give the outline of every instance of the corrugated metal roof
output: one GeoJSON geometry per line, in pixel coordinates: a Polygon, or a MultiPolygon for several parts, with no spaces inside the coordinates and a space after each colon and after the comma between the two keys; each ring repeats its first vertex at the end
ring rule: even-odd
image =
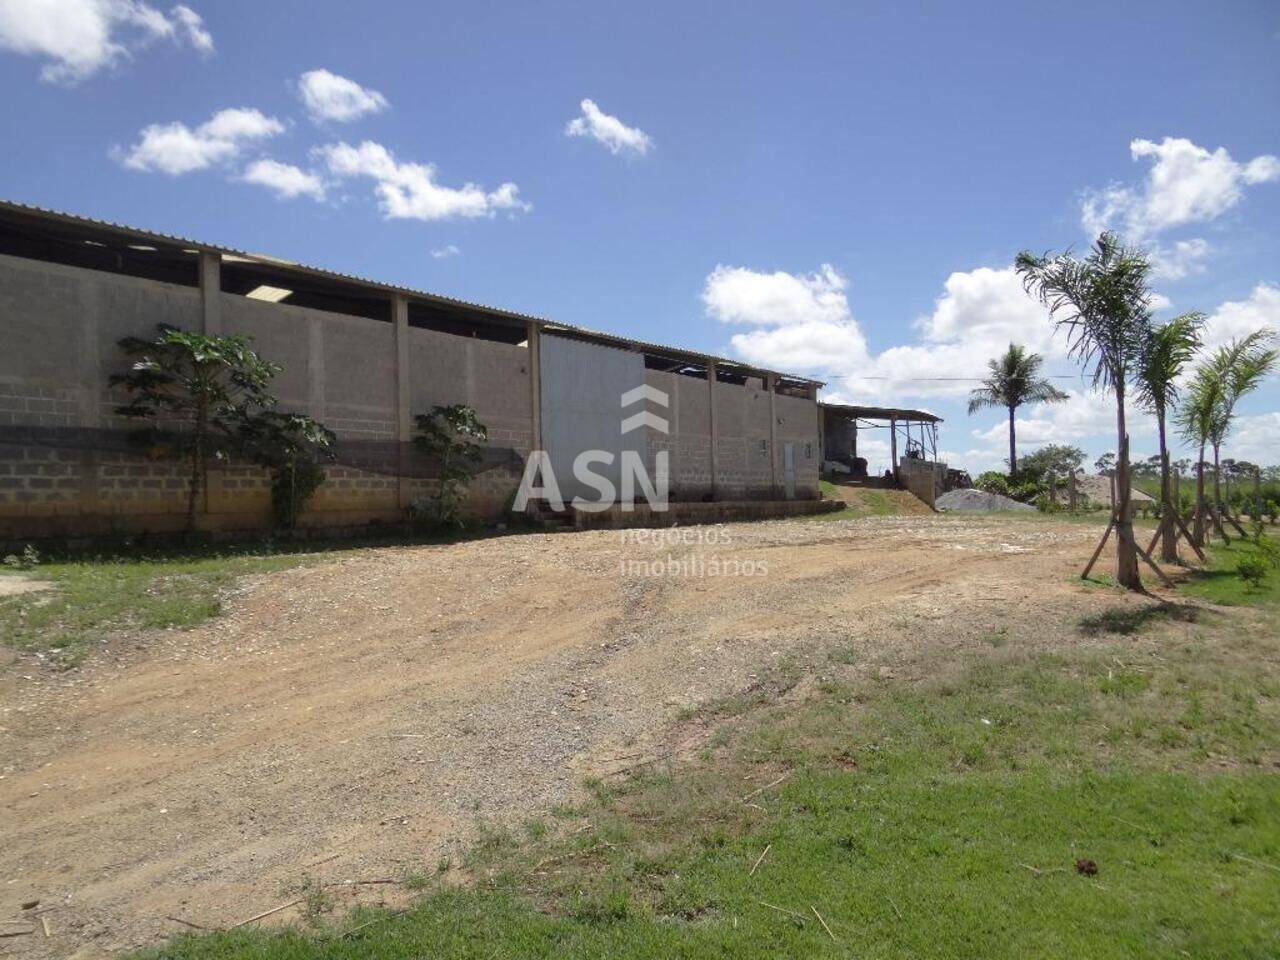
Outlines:
{"type": "Polygon", "coordinates": [[[846,416],[867,419],[890,419],[907,420],[933,423],[942,422],[943,418],[923,410],[904,408],[879,407],[821,402],[820,406],[846,416]]]}
{"type": "Polygon", "coordinates": [[[134,239],[142,239],[171,244],[190,249],[247,259],[334,280],[358,284],[378,290],[479,311],[506,318],[531,322],[584,336],[601,339],[678,359],[711,362],[749,372],[770,374],[790,380],[822,386],[824,381],[747,364],[728,358],[672,346],[659,344],[551,320],[547,318],[390,283],[221,245],[10,200],[0,200],[0,209],[72,225],[90,226],[116,232],[134,239]]]}

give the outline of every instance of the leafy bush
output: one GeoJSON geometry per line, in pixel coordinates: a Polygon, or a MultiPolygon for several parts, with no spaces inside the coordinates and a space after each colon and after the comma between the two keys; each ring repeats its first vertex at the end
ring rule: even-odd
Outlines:
{"type": "Polygon", "coordinates": [[[475,410],[464,404],[436,405],[430,414],[418,415],[416,419],[418,432],[414,443],[439,464],[438,475],[431,494],[424,502],[411,504],[409,511],[409,520],[437,528],[462,527],[461,509],[467,485],[482,460],[483,445],[487,439],[487,429],[478,419],[475,410]]]}
{"type": "Polygon", "coordinates": [[[1271,566],[1261,554],[1251,554],[1239,558],[1236,567],[1237,575],[1249,585],[1251,589],[1259,589],[1271,566]]]}
{"type": "Polygon", "coordinates": [[[10,554],[5,556],[2,561],[4,566],[19,570],[31,570],[40,563],[40,555],[37,549],[31,544],[27,544],[19,554],[10,554]]]}
{"type": "Polygon", "coordinates": [[[979,476],[975,483],[975,487],[986,492],[1007,496],[1009,492],[1009,485],[1006,476],[996,471],[986,471],[979,476]]]}

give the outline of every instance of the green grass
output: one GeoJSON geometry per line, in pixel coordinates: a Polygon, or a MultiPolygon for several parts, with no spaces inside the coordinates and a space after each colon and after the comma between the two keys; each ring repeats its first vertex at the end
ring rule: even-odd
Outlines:
{"type": "MultiPolygon", "coordinates": [[[[1229,545],[1217,540],[1206,549],[1208,564],[1196,571],[1184,589],[1191,594],[1219,604],[1234,606],[1243,605],[1270,607],[1280,606],[1280,570],[1271,569],[1258,590],[1251,587],[1235,571],[1241,558],[1258,555],[1260,549],[1249,541],[1233,537],[1229,545]]],[[[1275,540],[1274,532],[1263,534],[1275,540]]]]}
{"type": "MultiPolygon", "coordinates": [[[[828,513],[796,517],[795,519],[810,521],[824,521],[858,519],[863,517],[896,515],[902,512],[885,490],[874,488],[857,488],[860,505],[846,504],[842,509],[828,513]]],[[[824,479],[820,484],[822,496],[827,499],[840,499],[838,486],[824,479]]]]}
{"type": "Polygon", "coordinates": [[[191,628],[220,613],[222,594],[242,576],[281,570],[331,557],[336,549],[350,549],[361,544],[329,543],[291,545],[283,549],[260,543],[184,548],[161,548],[104,556],[72,556],[49,559],[23,571],[0,567],[0,576],[15,575],[52,582],[53,589],[0,598],[0,643],[22,650],[47,652],[64,665],[73,665],[85,657],[93,644],[122,629],[191,628]]]}
{"type": "Polygon", "coordinates": [[[0,641],[22,650],[53,652],[64,664],[76,663],[97,642],[116,630],[196,626],[220,612],[220,594],[243,575],[276,571],[308,562],[323,554],[228,551],[224,554],[172,554],[51,561],[22,574],[54,583],[51,590],[0,598],[0,641]]]}
{"type": "Polygon", "coordinates": [[[181,938],[144,958],[227,958],[612,957],[1090,957],[1272,956],[1280,939],[1280,774],[1276,773],[1280,682],[1260,664],[1275,663],[1280,643],[1220,617],[1192,624],[1162,615],[1133,623],[1117,614],[1048,651],[1009,631],[961,650],[915,648],[910,661],[894,663],[894,679],[882,680],[876,666],[826,657],[806,699],[711,712],[721,725],[697,759],[665,768],[645,768],[622,783],[594,783],[594,797],[572,818],[548,822],[546,831],[487,829],[467,859],[469,886],[440,881],[406,914],[361,912],[314,930],[242,931],[181,938]],[[1074,864],[1094,860],[1097,876],[1081,875],[1074,864]]]}

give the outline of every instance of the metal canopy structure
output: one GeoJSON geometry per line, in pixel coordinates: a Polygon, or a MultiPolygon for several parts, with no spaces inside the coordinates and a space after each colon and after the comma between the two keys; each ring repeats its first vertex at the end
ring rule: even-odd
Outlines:
{"type": "MultiPolygon", "coordinates": [[[[858,459],[857,444],[859,430],[886,429],[890,430],[890,446],[893,471],[896,475],[899,465],[899,439],[904,440],[903,455],[936,462],[938,445],[938,425],[944,419],[926,411],[916,409],[824,403],[819,404],[822,412],[824,458],[828,450],[827,436],[831,435],[832,424],[843,424],[848,432],[850,459],[858,459]]],[[[837,456],[828,459],[841,459],[837,456]]]]}

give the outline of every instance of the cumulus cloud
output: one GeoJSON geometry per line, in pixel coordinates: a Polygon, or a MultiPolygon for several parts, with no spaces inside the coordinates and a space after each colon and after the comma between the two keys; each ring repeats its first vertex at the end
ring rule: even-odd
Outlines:
{"type": "Polygon", "coordinates": [[[1082,224],[1093,236],[1105,229],[1119,230],[1136,242],[1144,241],[1165,230],[1187,224],[1213,220],[1237,205],[1243,198],[1246,187],[1280,179],[1280,158],[1264,154],[1246,162],[1236,162],[1224,147],[1211,151],[1184,138],[1165,137],[1160,143],[1142,139],[1132,140],[1130,150],[1133,160],[1152,163],[1144,184],[1140,187],[1113,184],[1101,190],[1087,191],[1081,204],[1082,224]]]}
{"type": "Polygon", "coordinates": [[[241,177],[244,181],[264,186],[281,199],[291,199],[301,196],[307,196],[318,201],[325,199],[326,191],[324,182],[318,174],[301,169],[297,166],[268,159],[259,159],[249,165],[241,177]]]}
{"type": "Polygon", "coordinates": [[[1172,247],[1155,246],[1150,250],[1150,257],[1153,268],[1153,276],[1158,279],[1177,280],[1193,274],[1199,274],[1205,271],[1205,261],[1211,251],[1210,244],[1202,238],[1177,241],[1172,247]]]}
{"type": "Polygon", "coordinates": [[[326,165],[332,175],[339,178],[365,178],[373,180],[382,212],[387,219],[415,219],[429,221],[457,218],[490,217],[501,211],[530,211],[532,205],[520,199],[517,184],[508,182],[489,192],[471,182],[457,188],[444,186],[436,181],[437,172],[434,165],[398,161],[386,147],[371,141],[364,141],[357,147],[344,142],[317,147],[315,153],[326,165]]]}
{"type": "Polygon", "coordinates": [[[1272,411],[1260,414],[1238,416],[1234,422],[1232,430],[1224,444],[1223,456],[1227,458],[1240,459],[1261,465],[1275,464],[1280,446],[1280,411],[1272,411]]]}
{"type": "Polygon", "coordinates": [[[200,15],[186,5],[173,6],[168,14],[139,0],[0,0],[0,48],[46,60],[40,74],[45,81],[74,83],[130,57],[137,50],[158,39],[188,45],[205,54],[213,51],[213,40],[200,15]]]}
{"type": "Polygon", "coordinates": [[[915,340],[873,354],[849,306],[846,278],[828,264],[812,274],[768,273],[720,265],[707,277],[702,296],[708,315],[728,324],[745,325],[755,328],[731,337],[732,350],[744,359],[757,364],[811,372],[832,380],[834,388],[861,399],[898,400],[905,397],[961,397],[975,385],[973,378],[984,375],[987,361],[1015,341],[1054,359],[1064,356],[1065,340],[1054,338],[1054,326],[1044,309],[1025,293],[1013,269],[981,268],[949,275],[931,313],[914,321],[915,340]]]}
{"type": "Polygon", "coordinates": [[[705,280],[702,298],[707,314],[724,323],[754,327],[751,331],[731,336],[733,351],[749,362],[793,369],[823,369],[851,367],[867,362],[866,341],[848,306],[845,278],[833,267],[824,263],[816,273],[805,275],[782,272],[763,273],[740,267],[717,266],[705,280]]]}
{"type": "Polygon", "coordinates": [[[252,108],[232,108],[218,111],[209,120],[193,129],[180,122],[150,125],[142,129],[134,145],[126,150],[114,151],[122,163],[131,169],[160,172],[175,176],[199,170],[235,159],[245,147],[283,132],[283,123],[252,108]]]}
{"type": "Polygon", "coordinates": [[[304,73],[299,77],[297,88],[312,122],[321,123],[328,121],[340,123],[350,122],[366,115],[381,112],[389,108],[389,102],[380,92],[363,87],[354,81],[324,69],[316,69],[304,73]]]}
{"type": "Polygon", "coordinates": [[[615,116],[604,113],[592,99],[583,99],[580,103],[581,115],[569,121],[565,129],[566,136],[591,137],[603,145],[614,155],[626,153],[644,155],[653,147],[653,140],[641,128],[629,126],[615,116]]]}
{"type": "Polygon", "coordinates": [[[1224,302],[1207,319],[1203,333],[1206,352],[1264,327],[1280,333],[1280,287],[1262,283],[1254,287],[1249,297],[1245,300],[1224,302]]]}
{"type": "Polygon", "coordinates": [[[443,259],[458,255],[461,252],[459,247],[453,244],[449,244],[444,246],[435,248],[430,251],[430,255],[436,259],[443,259]]]}

